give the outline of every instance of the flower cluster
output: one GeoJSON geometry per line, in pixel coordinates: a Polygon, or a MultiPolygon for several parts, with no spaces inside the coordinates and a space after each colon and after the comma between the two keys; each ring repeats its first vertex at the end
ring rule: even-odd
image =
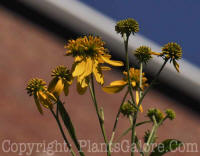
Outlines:
{"type": "Polygon", "coordinates": [[[164,118],[164,114],[158,109],[149,109],[147,113],[147,116],[153,121],[154,120],[153,118],[154,116],[157,123],[161,123],[159,122],[162,121],[164,118]]]}
{"type": "MultiPolygon", "coordinates": [[[[65,46],[66,52],[66,56],[73,56],[74,62],[70,70],[65,66],[61,65],[56,67],[51,73],[52,79],[48,85],[44,80],[36,78],[30,80],[26,88],[28,94],[34,97],[35,103],[39,112],[43,114],[42,106],[49,109],[56,120],[63,137],[72,155],[72,156],[76,155],[73,150],[68,141],[62,126],[64,125],[76,147],[79,152],[80,156],[85,156],[80,145],[75,133],[75,130],[69,115],[65,108],[64,103],[60,100],[60,96],[63,91],[66,97],[69,92],[69,87],[72,83],[74,79],[77,81],[77,90],[80,95],[84,94],[89,86],[91,96],[98,118],[102,133],[107,149],[107,155],[110,156],[111,152],[112,143],[114,139],[116,129],[119,117],[121,114],[129,118],[131,123],[131,127],[123,133],[120,138],[127,134],[130,129],[132,131],[131,142],[132,146],[136,143],[138,149],[142,155],[150,155],[147,150],[151,144],[156,141],[156,133],[159,126],[163,124],[166,119],[173,120],[176,116],[175,112],[170,109],[165,110],[165,114],[158,109],[149,109],[147,112],[148,121],[138,122],[137,120],[138,116],[138,112],[143,112],[143,100],[146,95],[157,79],[160,73],[168,61],[173,62],[175,68],[179,73],[179,65],[176,61],[182,58],[182,48],[176,43],[169,43],[163,46],[161,53],[153,52],[150,47],[144,46],[140,46],[134,51],[134,55],[139,62],[140,68],[136,69],[129,66],[128,43],[129,37],[132,33],[133,35],[139,31],[139,25],[136,20],[130,18],[120,21],[116,24],[115,29],[117,33],[121,34],[124,40],[126,69],[123,73],[123,78],[112,82],[108,85],[104,87],[104,78],[103,71],[112,69],[104,64],[115,66],[124,66],[123,62],[112,60],[107,48],[105,48],[105,42],[99,37],[90,35],[81,37],[74,40],[69,40],[65,46]],[[99,108],[95,92],[94,77],[98,84],[102,85],[102,90],[108,93],[117,93],[121,91],[125,88],[127,90],[121,102],[115,121],[110,141],[109,141],[105,132],[104,121],[104,114],[103,107],[99,108]],[[164,60],[163,64],[153,80],[148,85],[146,76],[143,70],[143,64],[147,65],[148,61],[152,58],[152,55],[156,55],[163,58],[164,60]],[[136,126],[152,122],[153,126],[151,131],[146,131],[144,135],[144,142],[148,144],[143,151],[139,144],[137,144],[138,138],[136,131],[136,126]],[[58,107],[53,107],[54,103],[58,107]]],[[[134,155],[133,150],[131,155],[134,155]]]]}

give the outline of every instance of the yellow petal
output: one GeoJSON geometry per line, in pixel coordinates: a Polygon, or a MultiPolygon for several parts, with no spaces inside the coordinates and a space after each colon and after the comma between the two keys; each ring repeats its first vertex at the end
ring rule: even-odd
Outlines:
{"type": "Polygon", "coordinates": [[[75,63],[74,66],[75,66],[74,69],[72,73],[73,77],[79,76],[83,74],[85,72],[86,68],[86,62],[84,61],[80,61],[82,62],[75,63]]]}
{"type": "Polygon", "coordinates": [[[179,70],[179,64],[175,61],[177,60],[173,60],[173,64],[175,68],[177,71],[177,72],[181,72],[179,70]]]}
{"type": "MultiPolygon", "coordinates": [[[[137,106],[139,102],[140,97],[139,99],[139,91],[136,91],[136,102],[137,106]]],[[[140,106],[139,110],[142,112],[143,112],[143,108],[140,104],[140,106]]]]}
{"type": "Polygon", "coordinates": [[[64,89],[64,85],[62,79],[60,78],[57,82],[54,88],[53,93],[54,93],[59,96],[63,90],[64,89]]]}
{"type": "Polygon", "coordinates": [[[120,92],[124,87],[125,86],[105,86],[107,87],[101,87],[103,88],[101,89],[107,93],[111,94],[120,92]]]}
{"type": "Polygon", "coordinates": [[[155,55],[159,56],[163,53],[154,52],[151,52],[152,55],[155,55]]]}
{"type": "Polygon", "coordinates": [[[82,88],[80,84],[81,83],[77,83],[77,90],[80,95],[82,95],[86,92],[87,88],[87,87],[82,88]]]}
{"type": "Polygon", "coordinates": [[[39,102],[39,100],[37,96],[38,95],[34,95],[34,99],[38,110],[40,113],[41,114],[43,114],[43,111],[39,102]]]}
{"type": "Polygon", "coordinates": [[[86,77],[92,73],[93,67],[93,61],[90,57],[86,59],[85,70],[80,76],[79,78],[81,82],[85,77],[86,77]]]}
{"type": "Polygon", "coordinates": [[[104,84],[104,78],[102,73],[98,64],[98,61],[95,60],[95,63],[93,69],[93,73],[96,79],[96,81],[102,85],[104,84]]]}
{"type": "Polygon", "coordinates": [[[101,70],[106,71],[111,70],[111,68],[106,66],[101,66],[101,70]]]}
{"type": "Polygon", "coordinates": [[[134,81],[131,82],[133,88],[134,87],[136,86],[136,82],[134,81]]]}
{"type": "Polygon", "coordinates": [[[41,91],[38,92],[39,101],[45,108],[49,108],[50,104],[51,105],[50,101],[47,100],[47,96],[41,91]]]}
{"type": "Polygon", "coordinates": [[[136,102],[137,106],[139,102],[139,93],[140,92],[136,91],[136,102]]]}
{"type": "Polygon", "coordinates": [[[100,55],[101,58],[104,62],[114,66],[123,66],[124,65],[123,62],[119,61],[110,60],[110,59],[104,56],[100,55]]]}
{"type": "Polygon", "coordinates": [[[123,86],[127,84],[127,82],[122,80],[116,80],[118,81],[114,81],[110,83],[110,86],[123,86]]]}
{"type": "Polygon", "coordinates": [[[76,56],[74,61],[76,62],[80,62],[83,58],[79,56],[76,56]]]}
{"type": "Polygon", "coordinates": [[[49,99],[55,102],[57,101],[57,98],[54,96],[55,95],[49,92],[46,92],[46,94],[48,98],[49,99]]]}

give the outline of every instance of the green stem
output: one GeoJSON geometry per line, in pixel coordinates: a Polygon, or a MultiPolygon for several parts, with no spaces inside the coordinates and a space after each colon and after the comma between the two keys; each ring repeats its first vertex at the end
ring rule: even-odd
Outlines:
{"type": "MultiPolygon", "coordinates": [[[[124,38],[125,51],[126,57],[126,66],[128,81],[128,87],[132,102],[135,104],[135,102],[132,91],[132,87],[130,78],[129,67],[130,69],[129,64],[128,49],[128,43],[129,35],[127,36],[126,34],[126,38],[124,38]]],[[[135,124],[131,124],[133,125],[132,130],[131,144],[132,146],[135,140],[135,124]]],[[[131,150],[131,156],[134,156],[134,150],[131,150]]],[[[133,121],[135,120],[134,118],[133,121]]],[[[134,117],[136,117],[135,115],[134,117]]]]}
{"type": "Polygon", "coordinates": [[[139,92],[139,97],[143,96],[142,95],[142,77],[143,67],[143,63],[141,61],[140,66],[140,78],[139,89],[140,87],[139,92]]]}
{"type": "Polygon", "coordinates": [[[76,155],[71,147],[71,146],[66,137],[61,124],[59,120],[57,115],[56,115],[52,109],[51,107],[50,110],[56,120],[57,124],[58,124],[59,128],[64,140],[65,140],[66,143],[72,155],[72,156],[76,156],[76,155]]]}
{"type": "Polygon", "coordinates": [[[153,139],[155,136],[156,130],[157,132],[158,125],[156,121],[155,116],[153,116],[153,124],[154,122],[153,127],[149,136],[145,147],[144,152],[146,156],[148,155],[149,151],[150,144],[151,144],[153,139]]]}
{"type": "MultiPolygon", "coordinates": [[[[117,138],[115,142],[117,142],[121,140],[124,136],[128,134],[128,132],[132,130],[132,126],[131,126],[126,130],[117,138]]],[[[150,123],[152,121],[149,120],[147,121],[141,122],[136,124],[136,127],[146,123],[150,123]]]]}
{"type": "Polygon", "coordinates": [[[115,134],[115,132],[119,118],[120,112],[121,107],[125,101],[126,98],[129,92],[129,90],[127,90],[120,105],[118,112],[116,116],[115,122],[113,127],[112,134],[111,138],[109,142],[110,148],[112,145],[112,144],[115,134]]]}
{"type": "MultiPolygon", "coordinates": [[[[141,104],[145,96],[149,91],[158,78],[158,77],[165,66],[168,60],[169,59],[166,59],[158,72],[155,77],[153,81],[152,81],[150,85],[144,92],[140,98],[138,105],[138,108],[134,115],[133,120],[132,135],[132,142],[136,141],[135,140],[135,136],[134,133],[136,125],[138,111],[141,104]]],[[[132,155],[130,156],[134,156],[135,155],[131,153],[132,155]]]]}
{"type": "Polygon", "coordinates": [[[128,44],[129,36],[126,36],[126,38],[124,38],[125,51],[126,57],[126,68],[128,80],[128,87],[132,102],[135,104],[134,96],[133,95],[132,91],[132,87],[131,83],[129,70],[130,68],[129,64],[128,49],[128,44]]]}
{"type": "Polygon", "coordinates": [[[97,102],[95,93],[94,84],[93,75],[91,75],[91,80],[89,84],[90,91],[92,98],[96,111],[98,118],[102,133],[104,140],[105,144],[106,142],[107,152],[107,156],[111,156],[110,149],[106,134],[104,126],[104,121],[99,112],[99,110],[97,102]]]}
{"type": "Polygon", "coordinates": [[[165,60],[163,64],[156,75],[155,76],[155,77],[149,86],[144,92],[141,97],[138,104],[138,108],[139,108],[145,96],[149,91],[154,84],[157,80],[161,72],[165,66],[168,61],[169,60],[165,60]]]}

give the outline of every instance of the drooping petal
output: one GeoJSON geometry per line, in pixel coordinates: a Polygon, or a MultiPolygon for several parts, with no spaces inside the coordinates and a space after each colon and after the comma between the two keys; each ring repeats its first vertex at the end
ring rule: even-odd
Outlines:
{"type": "Polygon", "coordinates": [[[101,87],[103,88],[101,89],[107,93],[111,94],[120,92],[124,87],[125,86],[105,86],[107,87],[101,87]]]}
{"type": "Polygon", "coordinates": [[[57,101],[57,98],[54,96],[55,95],[49,92],[46,92],[46,94],[47,98],[55,102],[57,101]]]}
{"type": "Polygon", "coordinates": [[[54,89],[58,81],[58,78],[56,77],[54,78],[50,81],[50,82],[48,86],[48,91],[53,92],[54,89]]]}
{"type": "Polygon", "coordinates": [[[140,92],[136,91],[136,102],[137,106],[139,102],[139,93],[140,92]]]}
{"type": "Polygon", "coordinates": [[[82,88],[80,84],[81,83],[77,83],[77,90],[80,95],[82,95],[86,92],[87,88],[87,87],[82,88]]]}
{"type": "Polygon", "coordinates": [[[63,90],[64,89],[64,85],[62,80],[60,77],[56,84],[53,90],[53,94],[54,93],[59,96],[63,90]]]}
{"type": "MultiPolygon", "coordinates": [[[[137,89],[136,94],[136,104],[138,105],[140,99],[139,95],[139,91],[137,89]]],[[[142,112],[143,112],[143,108],[140,104],[139,110],[142,112]]]]}
{"type": "Polygon", "coordinates": [[[179,70],[179,64],[175,61],[177,60],[173,60],[173,64],[175,68],[177,71],[177,72],[181,72],[179,70]]]}
{"type": "Polygon", "coordinates": [[[88,87],[89,82],[89,78],[87,76],[86,79],[85,77],[81,83],[81,87],[83,88],[88,87]]]}
{"type": "Polygon", "coordinates": [[[128,83],[126,81],[122,80],[116,80],[118,81],[114,81],[110,83],[110,86],[124,86],[128,83]]]}
{"type": "Polygon", "coordinates": [[[73,77],[79,76],[83,74],[85,72],[86,68],[86,62],[84,61],[80,61],[82,62],[75,63],[74,66],[75,66],[74,69],[72,73],[73,77]]]}
{"type": "Polygon", "coordinates": [[[101,58],[104,62],[109,64],[113,66],[123,66],[124,65],[123,62],[119,61],[110,60],[110,59],[104,56],[100,55],[101,58]]]}
{"type": "Polygon", "coordinates": [[[80,81],[84,80],[83,79],[91,74],[93,70],[93,61],[90,57],[86,59],[85,70],[79,77],[80,81]]]}
{"type": "Polygon", "coordinates": [[[47,100],[47,96],[41,91],[39,91],[38,94],[39,102],[46,108],[50,108],[48,107],[52,104],[47,100]]]}
{"type": "Polygon", "coordinates": [[[96,79],[96,81],[102,85],[104,84],[104,79],[103,75],[101,71],[97,60],[96,59],[93,67],[93,73],[96,79]]]}
{"type": "Polygon", "coordinates": [[[37,108],[41,115],[42,114],[43,116],[43,111],[39,102],[39,100],[36,94],[34,94],[34,98],[37,108]]]}

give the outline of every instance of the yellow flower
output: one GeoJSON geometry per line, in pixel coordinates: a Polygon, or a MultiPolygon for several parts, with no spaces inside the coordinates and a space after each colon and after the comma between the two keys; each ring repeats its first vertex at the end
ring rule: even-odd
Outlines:
{"type": "Polygon", "coordinates": [[[49,108],[53,106],[53,103],[57,101],[56,97],[51,93],[47,90],[46,82],[41,79],[35,78],[29,81],[26,89],[28,94],[31,96],[34,96],[34,99],[38,110],[42,115],[43,113],[43,109],[42,111],[41,105],[45,107],[45,108],[49,108]]]}
{"type": "Polygon", "coordinates": [[[65,96],[67,96],[69,91],[68,87],[72,84],[72,80],[73,80],[71,72],[64,66],[58,66],[57,68],[52,71],[52,75],[51,75],[53,78],[49,84],[48,89],[48,90],[54,94],[54,95],[59,96],[64,89],[65,96]]]}
{"type": "MultiPolygon", "coordinates": [[[[146,83],[147,79],[144,74],[143,72],[142,75],[142,85],[141,89],[139,86],[140,76],[140,70],[132,68],[130,68],[129,72],[131,83],[132,86],[135,91],[136,89],[136,104],[140,103],[139,102],[139,90],[145,90],[143,89],[149,85],[146,83]]],[[[124,76],[126,76],[122,79],[124,80],[119,80],[111,82],[110,85],[102,88],[105,92],[112,94],[113,93],[117,93],[121,91],[124,87],[128,85],[128,76],[127,72],[123,72],[124,76]]],[[[142,107],[140,107],[140,111],[142,112],[143,111],[142,107]]]]}
{"type": "Polygon", "coordinates": [[[104,84],[104,78],[102,72],[104,70],[108,70],[111,68],[104,66],[102,66],[103,63],[107,63],[114,66],[123,66],[123,62],[111,60],[111,55],[108,54],[108,50],[104,47],[105,43],[99,37],[95,37],[90,35],[90,36],[86,37],[88,36],[81,37],[75,40],[69,40],[68,44],[64,47],[67,49],[66,54],[67,55],[72,55],[75,59],[75,61],[72,67],[72,75],[73,77],[77,77],[77,89],[80,94],[84,94],[88,86],[89,82],[89,77],[92,73],[95,77],[97,82],[102,85],[104,84]]]}
{"type": "Polygon", "coordinates": [[[181,59],[182,57],[182,49],[180,45],[176,43],[172,42],[170,43],[169,43],[163,46],[162,51],[161,53],[155,52],[151,52],[152,55],[156,55],[161,57],[165,60],[170,60],[170,62],[172,61],[174,66],[178,73],[179,71],[179,63],[178,65],[177,60],[181,59]]]}
{"type": "Polygon", "coordinates": [[[181,46],[176,43],[170,42],[172,43],[169,43],[165,45],[164,46],[162,49],[162,56],[166,59],[170,59],[170,63],[172,61],[175,68],[179,73],[179,63],[178,65],[177,60],[181,59],[182,55],[182,50],[181,46]]]}

